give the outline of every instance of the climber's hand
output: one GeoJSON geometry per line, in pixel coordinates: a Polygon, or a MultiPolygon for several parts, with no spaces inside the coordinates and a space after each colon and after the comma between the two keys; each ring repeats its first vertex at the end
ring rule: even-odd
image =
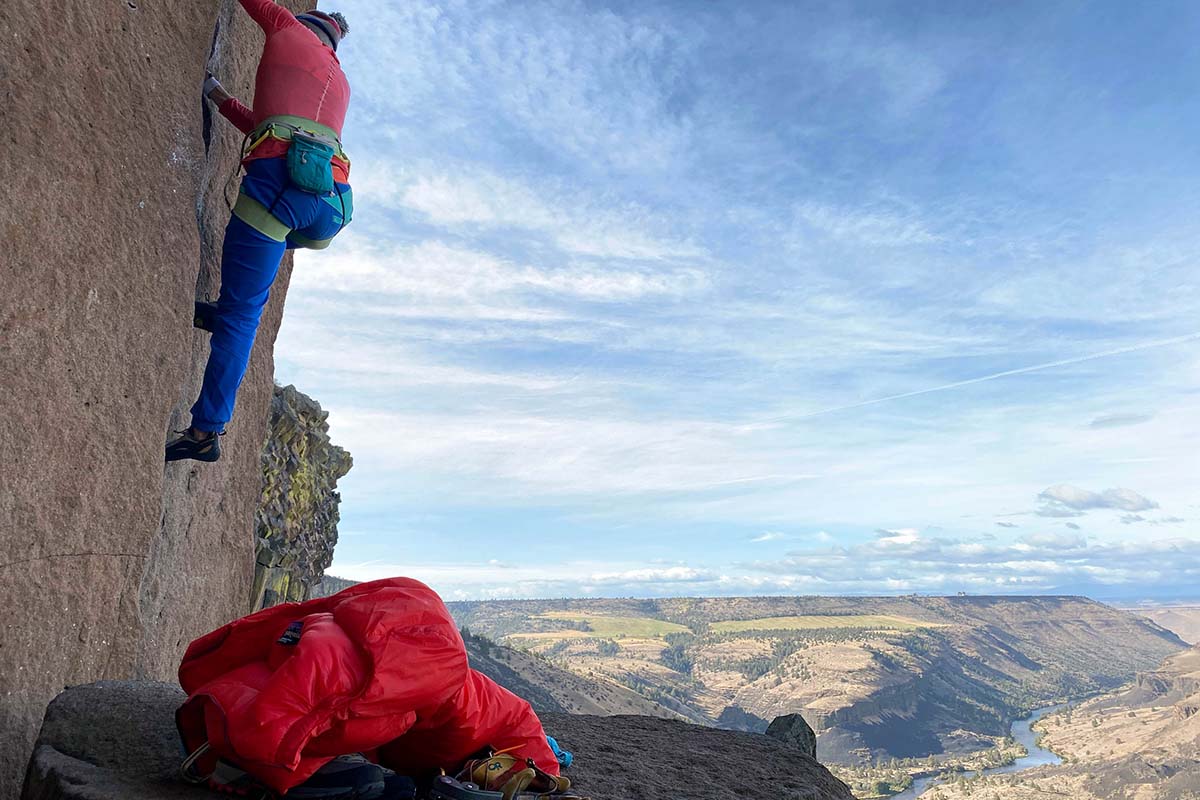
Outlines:
{"type": "Polygon", "coordinates": [[[219,106],[231,97],[224,89],[218,80],[210,73],[207,76],[203,86],[203,94],[219,106]]]}

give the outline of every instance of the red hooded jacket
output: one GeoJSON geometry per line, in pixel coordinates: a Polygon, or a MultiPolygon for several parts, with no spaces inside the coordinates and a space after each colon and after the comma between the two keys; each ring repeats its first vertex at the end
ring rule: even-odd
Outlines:
{"type": "Polygon", "coordinates": [[[208,742],[212,753],[240,766],[280,794],[304,781],[326,762],[342,754],[377,750],[378,763],[412,776],[439,767],[453,774],[467,758],[487,745],[499,749],[512,747],[551,774],[558,774],[558,765],[539,720],[528,703],[469,667],[464,645],[447,608],[434,591],[414,579],[394,578],[356,585],[330,597],[272,607],[235,621],[191,643],[179,668],[179,680],[189,697],[177,713],[177,723],[189,753],[208,742]]]}

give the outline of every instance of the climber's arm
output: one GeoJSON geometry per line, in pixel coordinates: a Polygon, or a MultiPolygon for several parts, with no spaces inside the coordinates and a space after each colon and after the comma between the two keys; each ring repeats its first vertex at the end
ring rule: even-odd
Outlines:
{"type": "Polygon", "coordinates": [[[252,110],[228,93],[213,76],[209,74],[204,85],[204,94],[217,105],[220,113],[245,134],[252,132],[254,127],[252,110]]]}
{"type": "Polygon", "coordinates": [[[295,24],[300,24],[292,13],[272,0],[238,0],[251,17],[268,34],[295,24]]]}
{"type": "Polygon", "coordinates": [[[244,134],[250,134],[255,129],[252,110],[240,102],[237,98],[230,97],[218,106],[218,110],[224,116],[244,134]]]}

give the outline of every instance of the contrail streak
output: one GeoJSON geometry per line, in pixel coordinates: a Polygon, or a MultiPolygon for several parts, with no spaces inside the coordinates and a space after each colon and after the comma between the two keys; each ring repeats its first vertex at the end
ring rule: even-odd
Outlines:
{"type": "Polygon", "coordinates": [[[1185,335],[1128,346],[1086,355],[1009,370],[937,386],[799,414],[783,415],[762,421],[771,422],[804,419],[867,406],[939,392],[1007,377],[1040,371],[1160,347],[1183,343],[1200,339],[1200,331],[1185,335]]]}

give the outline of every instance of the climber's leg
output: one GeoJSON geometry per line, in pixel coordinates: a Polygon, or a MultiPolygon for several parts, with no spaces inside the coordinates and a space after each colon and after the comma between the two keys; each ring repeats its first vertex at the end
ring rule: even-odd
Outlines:
{"type": "Polygon", "coordinates": [[[284,159],[274,158],[250,162],[225,235],[221,269],[221,290],[214,314],[201,325],[212,332],[209,358],[200,395],[192,409],[192,427],[166,447],[167,460],[193,459],[213,462],[221,455],[217,435],[232,417],[236,395],[245,373],[261,316],[292,230],[309,229],[325,215],[327,206],[317,196],[301,191],[290,184],[284,159]]]}
{"type": "Polygon", "coordinates": [[[226,229],[221,268],[221,287],[211,341],[211,350],[200,395],[192,410],[192,428],[202,432],[221,432],[232,416],[236,394],[244,375],[263,308],[268,300],[270,287],[277,274],[286,244],[260,232],[237,216],[232,216],[226,229]]]}

